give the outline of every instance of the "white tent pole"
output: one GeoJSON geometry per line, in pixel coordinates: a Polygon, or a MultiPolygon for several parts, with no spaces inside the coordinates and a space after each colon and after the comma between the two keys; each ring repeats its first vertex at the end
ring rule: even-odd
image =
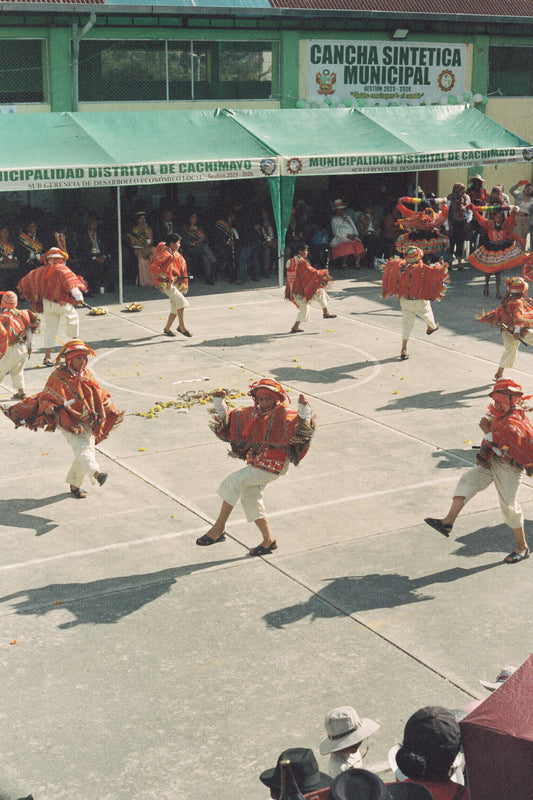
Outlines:
{"type": "Polygon", "coordinates": [[[119,303],[123,305],[123,265],[121,219],[121,201],[120,186],[117,186],[117,220],[118,242],[118,263],[119,285],[119,303]]]}

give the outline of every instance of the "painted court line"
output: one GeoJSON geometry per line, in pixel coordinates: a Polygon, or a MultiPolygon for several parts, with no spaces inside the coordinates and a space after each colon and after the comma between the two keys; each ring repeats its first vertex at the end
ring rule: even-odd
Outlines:
{"type": "MultiPolygon", "coordinates": [[[[205,529],[204,525],[199,528],[194,528],[133,540],[108,544],[89,549],[72,551],[13,564],[0,565],[0,573],[20,568],[24,568],[67,559],[92,555],[176,538],[199,533],[205,529]]],[[[295,507],[277,512],[269,513],[269,518],[278,517],[344,503],[403,492],[408,490],[422,488],[456,481],[457,477],[450,477],[445,479],[425,482],[369,493],[359,494],[308,505],[295,507]]],[[[115,462],[174,500],[183,507],[198,516],[207,523],[211,525],[214,521],[169,491],[136,472],[121,461],[108,456],[115,462]]],[[[231,520],[234,526],[246,523],[246,519],[242,517],[231,520]]],[[[237,543],[242,544],[239,540],[232,537],[237,543]]]]}

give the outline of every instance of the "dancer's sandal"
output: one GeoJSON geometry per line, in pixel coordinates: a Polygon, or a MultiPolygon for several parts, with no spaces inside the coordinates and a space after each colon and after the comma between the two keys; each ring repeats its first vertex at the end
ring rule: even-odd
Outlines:
{"type": "Polygon", "coordinates": [[[402,351],[400,355],[400,360],[403,361],[408,359],[409,357],[409,355],[407,353],[402,351]]]}
{"type": "Polygon", "coordinates": [[[177,331],[182,335],[188,337],[192,337],[192,333],[187,329],[182,330],[179,326],[177,329],[177,331]]]}
{"type": "Polygon", "coordinates": [[[174,337],[177,335],[172,331],[164,329],[163,334],[169,337],[174,337]]]}
{"type": "Polygon", "coordinates": [[[520,554],[514,551],[507,556],[503,559],[504,563],[511,564],[515,564],[520,562],[520,561],[528,559],[530,554],[529,546],[523,555],[520,554]]]}
{"type": "Polygon", "coordinates": [[[51,359],[45,358],[42,363],[44,364],[42,365],[48,367],[52,367],[54,366],[54,362],[51,359]]]}
{"type": "Polygon", "coordinates": [[[73,495],[77,498],[79,499],[86,498],[87,496],[87,492],[78,487],[76,487],[70,486],[70,490],[73,495]]]}
{"type": "Polygon", "coordinates": [[[430,335],[437,331],[439,329],[440,325],[437,323],[435,328],[431,329],[428,328],[426,331],[426,335],[430,335]]]}
{"type": "Polygon", "coordinates": [[[264,547],[262,544],[255,547],[250,550],[249,553],[250,556],[264,556],[270,554],[277,549],[277,543],[275,539],[268,547],[264,547]]]}
{"type": "Polygon", "coordinates": [[[291,328],[289,332],[290,333],[292,334],[295,333],[303,332],[303,329],[297,328],[291,328]]]}
{"type": "Polygon", "coordinates": [[[453,525],[447,525],[443,524],[442,520],[434,518],[424,518],[425,523],[446,537],[449,537],[451,530],[452,532],[453,525]]]}
{"type": "Polygon", "coordinates": [[[323,313],[323,318],[326,319],[330,319],[337,318],[337,315],[335,314],[327,313],[323,313]]]}
{"type": "Polygon", "coordinates": [[[217,539],[213,539],[206,534],[204,534],[195,541],[198,546],[208,546],[213,545],[217,543],[226,541],[225,531],[217,539]]]}

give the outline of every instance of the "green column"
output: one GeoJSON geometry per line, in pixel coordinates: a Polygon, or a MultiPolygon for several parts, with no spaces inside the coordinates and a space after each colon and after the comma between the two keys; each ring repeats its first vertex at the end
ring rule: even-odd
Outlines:
{"type": "Polygon", "coordinates": [[[298,81],[299,63],[299,46],[300,34],[295,31],[283,31],[281,38],[281,57],[280,61],[281,65],[280,69],[281,79],[281,97],[280,108],[294,108],[299,95],[298,81]]]}
{"type": "Polygon", "coordinates": [[[71,74],[71,30],[68,26],[64,28],[51,28],[49,32],[49,77],[51,112],[72,111],[71,74]]]}

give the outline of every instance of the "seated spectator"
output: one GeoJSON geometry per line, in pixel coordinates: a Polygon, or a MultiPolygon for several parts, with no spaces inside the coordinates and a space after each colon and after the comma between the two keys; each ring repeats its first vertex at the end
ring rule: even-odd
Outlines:
{"type": "Polygon", "coordinates": [[[128,240],[137,260],[137,284],[140,286],[151,286],[152,282],[149,268],[151,259],[155,252],[153,232],[147,221],[146,212],[141,210],[136,213],[136,223],[127,234],[128,240]]]}
{"type": "Polygon", "coordinates": [[[107,248],[99,231],[99,219],[94,215],[89,215],[86,230],[79,235],[79,249],[78,253],[80,266],[88,284],[88,296],[96,294],[100,288],[109,289],[113,288],[113,276],[110,272],[111,263],[107,248]]]}
{"type": "Polygon", "coordinates": [[[52,221],[52,225],[43,235],[42,239],[45,252],[53,248],[59,248],[65,255],[65,260],[69,262],[69,266],[72,270],[77,268],[76,248],[75,237],[70,235],[67,230],[67,224],[65,220],[59,217],[55,217],[52,221]]]}
{"type": "Polygon", "coordinates": [[[384,258],[389,259],[393,257],[396,251],[395,245],[400,232],[398,222],[401,218],[401,214],[394,201],[389,207],[383,221],[382,229],[382,250],[384,258]]]}
{"type": "Polygon", "coordinates": [[[10,232],[6,222],[0,222],[0,290],[5,291],[14,290],[21,276],[19,270],[19,263],[15,255],[15,248],[10,239],[10,232]]]}
{"type": "Polygon", "coordinates": [[[321,756],[330,754],[327,771],[334,778],[351,767],[362,767],[363,761],[363,756],[360,751],[361,744],[370,736],[378,730],[381,724],[369,718],[360,718],[352,706],[332,708],[326,715],[324,722],[327,736],[321,743],[319,748],[321,756]]]}
{"type": "Polygon", "coordinates": [[[365,254],[365,250],[362,243],[359,238],[358,230],[351,217],[345,215],[346,204],[341,199],[337,199],[334,203],[334,215],[331,221],[331,225],[333,237],[330,243],[331,247],[331,256],[332,260],[341,259],[341,269],[346,269],[348,265],[348,259],[353,261],[356,269],[361,268],[361,259],[365,254]]]}
{"type": "Polygon", "coordinates": [[[265,277],[269,277],[276,263],[278,254],[278,243],[276,231],[274,224],[270,217],[268,209],[264,206],[260,210],[260,217],[258,222],[260,239],[261,243],[260,248],[260,260],[262,273],[265,277]]]}
{"type": "Polygon", "coordinates": [[[332,800],[436,800],[429,790],[419,783],[393,783],[386,784],[375,774],[366,770],[351,768],[337,777],[333,783],[330,794],[332,800]]]}
{"type": "Polygon", "coordinates": [[[452,711],[438,706],[428,706],[420,709],[411,716],[405,725],[403,741],[396,754],[396,765],[409,780],[417,782],[428,788],[436,800],[469,800],[470,795],[466,787],[461,787],[451,779],[455,760],[460,750],[461,738],[459,725],[452,711]]]}
{"type": "Polygon", "coordinates": [[[41,262],[44,250],[43,246],[38,237],[36,220],[30,217],[26,219],[21,228],[20,233],[15,244],[15,256],[19,263],[20,271],[20,275],[23,276],[33,269],[39,266],[41,262]]]}
{"type": "Polygon", "coordinates": [[[154,232],[155,236],[154,241],[155,246],[162,241],[166,241],[167,237],[172,233],[178,233],[178,227],[174,221],[174,215],[172,209],[166,208],[162,210],[160,218],[157,221],[154,226],[154,232]]]}
{"type": "Polygon", "coordinates": [[[383,249],[380,234],[381,233],[379,220],[375,214],[373,203],[368,203],[364,208],[363,212],[359,216],[357,220],[357,228],[366,252],[365,261],[365,265],[373,267],[374,263],[374,258],[382,256],[383,249]]]}
{"type": "Polygon", "coordinates": [[[275,768],[264,771],[260,776],[261,782],[270,789],[270,797],[276,800],[280,797],[281,787],[281,772],[280,765],[283,760],[290,760],[293,773],[301,793],[305,795],[309,793],[313,794],[331,785],[331,777],[319,771],[316,759],[312,750],[305,748],[289,748],[280,754],[275,768]]]}
{"type": "Polygon", "coordinates": [[[182,243],[181,248],[191,270],[201,269],[205,279],[208,284],[213,285],[216,278],[216,258],[209,244],[207,236],[203,230],[198,224],[198,213],[194,211],[189,215],[187,223],[182,230],[182,243]]]}
{"type": "Polygon", "coordinates": [[[237,273],[237,266],[240,248],[239,244],[239,236],[235,226],[235,216],[234,211],[230,210],[218,219],[214,227],[214,236],[213,247],[219,268],[227,273],[230,281],[235,282],[237,273]]]}

